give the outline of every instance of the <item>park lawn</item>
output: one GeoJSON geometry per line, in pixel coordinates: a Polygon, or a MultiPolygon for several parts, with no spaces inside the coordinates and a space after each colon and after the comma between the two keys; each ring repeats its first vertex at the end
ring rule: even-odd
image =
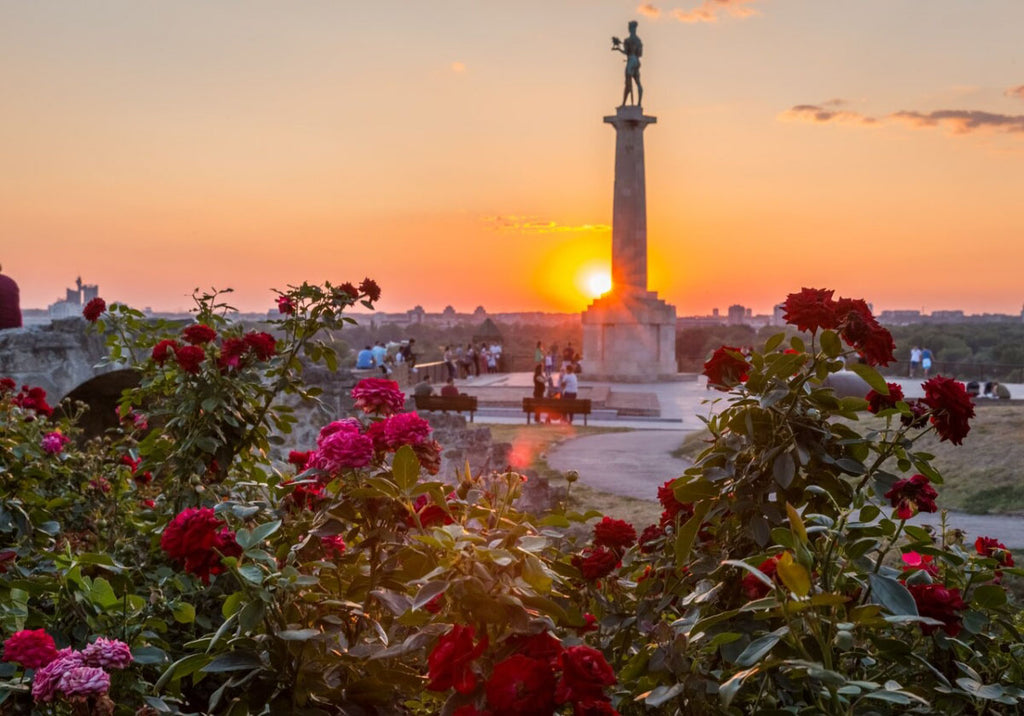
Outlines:
{"type": "MultiPolygon", "coordinates": [[[[508,442],[513,445],[512,460],[514,467],[521,470],[535,470],[541,478],[546,478],[552,487],[564,487],[568,485],[562,472],[551,468],[546,461],[547,453],[560,443],[573,438],[625,431],[627,428],[604,428],[559,424],[544,425],[489,425],[493,442],[508,442]]],[[[620,496],[590,488],[581,481],[576,481],[570,488],[570,509],[582,512],[593,510],[632,523],[638,530],[659,520],[662,509],[658,502],[620,496]]]]}
{"type": "MultiPolygon", "coordinates": [[[[976,417],[970,421],[971,429],[961,446],[939,441],[933,431],[916,443],[916,450],[930,453],[935,456],[933,463],[945,480],[938,488],[938,507],[979,514],[992,513],[1024,513],[1024,408],[1024,404],[1003,404],[980,401],[976,407],[976,417]]],[[[693,459],[706,445],[708,431],[701,431],[687,436],[673,455],[693,459]]],[[[854,429],[864,432],[872,427],[883,427],[884,421],[865,413],[863,419],[850,423],[854,429]]]]}

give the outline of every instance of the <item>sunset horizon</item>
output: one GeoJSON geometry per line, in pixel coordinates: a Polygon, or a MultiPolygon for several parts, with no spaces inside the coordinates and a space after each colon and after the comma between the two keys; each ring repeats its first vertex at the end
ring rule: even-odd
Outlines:
{"type": "Polygon", "coordinates": [[[270,310],[277,290],[304,282],[376,280],[383,289],[378,311],[428,310],[571,313],[584,310],[601,289],[610,261],[615,135],[601,120],[621,101],[622,61],[609,45],[636,18],[643,41],[644,112],[659,119],[646,133],[649,285],[683,317],[741,304],[763,315],[800,287],[831,288],[881,309],[1020,314],[1022,303],[1024,158],[1024,68],[1016,31],[1024,21],[1024,6],[1003,0],[972,8],[968,23],[957,0],[937,0],[926,7],[896,7],[878,0],[807,7],[776,0],[581,3],[566,0],[467,7],[451,1],[416,7],[386,2],[364,7],[317,4],[293,13],[268,2],[139,6],[119,0],[97,9],[52,3],[0,5],[0,37],[7,52],[0,79],[17,101],[0,121],[0,156],[5,160],[0,265],[20,286],[22,308],[46,308],[79,276],[108,299],[160,311],[189,310],[193,288],[233,288],[231,302],[246,313],[270,310]]]}

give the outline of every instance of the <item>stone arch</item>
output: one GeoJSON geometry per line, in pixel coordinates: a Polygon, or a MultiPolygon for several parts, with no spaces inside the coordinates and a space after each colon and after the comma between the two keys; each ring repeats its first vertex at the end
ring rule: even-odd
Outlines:
{"type": "Polygon", "coordinates": [[[103,373],[90,378],[67,393],[62,400],[57,410],[66,413],[75,411],[75,403],[79,402],[87,405],[87,410],[77,423],[84,431],[86,439],[102,435],[105,431],[118,425],[116,409],[123,391],[138,385],[140,378],[138,371],[131,369],[120,369],[103,373]]]}

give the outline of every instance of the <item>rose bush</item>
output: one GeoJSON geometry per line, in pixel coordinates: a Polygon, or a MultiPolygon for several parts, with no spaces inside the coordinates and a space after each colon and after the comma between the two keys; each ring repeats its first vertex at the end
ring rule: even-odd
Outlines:
{"type": "Polygon", "coordinates": [[[318,399],[301,379],[305,365],[337,363],[331,334],[345,324],[344,310],[358,302],[371,308],[381,289],[369,279],[356,284],[295,287],[277,296],[278,316],[256,331],[229,323],[222,293],[198,294],[195,325],[150,322],[123,304],[106,305],[89,319],[107,336],[111,363],[136,371],[140,383],[121,398],[118,427],[101,438],[83,439],[75,406],[55,414],[41,390],[0,380],[0,624],[6,644],[0,671],[0,710],[68,713],[516,714],[859,713],[1012,711],[1022,701],[1022,621],[1004,582],[1021,574],[997,535],[968,544],[955,531],[930,531],[904,522],[909,513],[934,509],[941,477],[915,442],[928,430],[958,445],[968,434],[973,407],[958,383],[938,376],[925,384],[923,401],[907,401],[870,367],[891,361],[892,341],[861,300],[834,299],[830,290],[806,289],[786,300],[787,319],[811,335],[775,335],[761,350],[722,347],[707,363],[708,378],[723,390],[707,423],[711,440],[692,468],[658,489],[662,518],[643,530],[617,519],[569,512],[564,501],[549,514],[527,515],[515,507],[524,479],[513,472],[458,476],[457,485],[436,481],[441,451],[428,422],[404,409],[405,397],[393,382],[371,378],[351,391],[355,415],[325,422],[314,445],[287,444],[295,420],[287,398],[318,399]],[[823,383],[846,360],[872,386],[871,396],[837,399],[823,383]]]}

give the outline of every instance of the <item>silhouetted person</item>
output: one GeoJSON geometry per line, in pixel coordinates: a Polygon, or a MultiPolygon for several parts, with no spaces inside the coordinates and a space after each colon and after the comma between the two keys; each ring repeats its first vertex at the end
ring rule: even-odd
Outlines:
{"type": "MultiPolygon", "coordinates": [[[[22,316],[20,306],[20,292],[17,283],[11,278],[0,273],[0,329],[17,328],[22,326],[22,316]]],[[[2,266],[0,266],[0,272],[2,272],[2,266]]]]}

